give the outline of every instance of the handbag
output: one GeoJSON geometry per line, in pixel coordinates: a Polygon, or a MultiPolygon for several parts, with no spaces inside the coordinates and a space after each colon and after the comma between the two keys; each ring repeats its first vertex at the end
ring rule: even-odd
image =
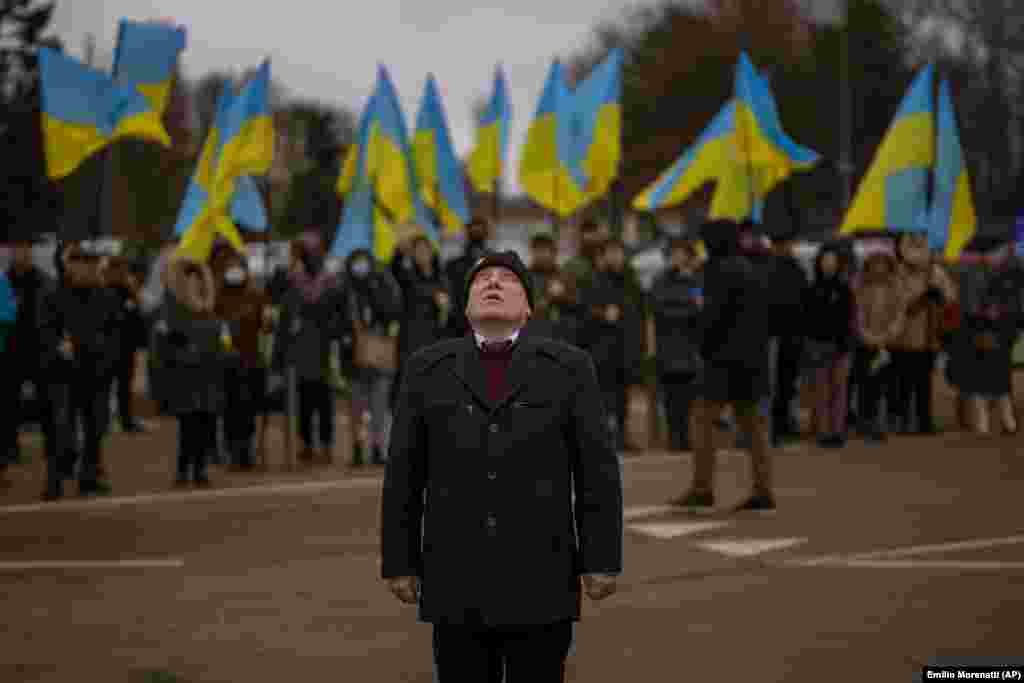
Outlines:
{"type": "Polygon", "coordinates": [[[397,338],[389,335],[376,333],[369,330],[359,315],[353,299],[353,364],[358,368],[366,368],[389,372],[394,372],[397,368],[397,338]]]}

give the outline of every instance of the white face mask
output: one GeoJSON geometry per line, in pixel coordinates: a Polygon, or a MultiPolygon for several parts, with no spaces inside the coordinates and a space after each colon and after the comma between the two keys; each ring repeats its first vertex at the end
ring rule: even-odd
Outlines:
{"type": "Polygon", "coordinates": [[[225,280],[227,284],[236,286],[241,284],[244,282],[246,275],[244,269],[238,267],[234,267],[227,270],[225,274],[225,280]]]}

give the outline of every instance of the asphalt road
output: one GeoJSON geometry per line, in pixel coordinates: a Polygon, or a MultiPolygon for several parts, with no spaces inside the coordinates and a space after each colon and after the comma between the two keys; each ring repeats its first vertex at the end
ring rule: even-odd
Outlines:
{"type": "MultiPolygon", "coordinates": [[[[1024,455],[1020,437],[979,438],[953,433],[936,437],[899,437],[876,449],[853,443],[843,451],[822,451],[808,444],[776,453],[779,511],[774,517],[723,515],[696,518],[664,510],[662,504],[689,484],[690,456],[660,453],[635,454],[624,459],[627,524],[625,570],[619,593],[600,604],[586,603],[570,662],[569,681],[593,683],[659,680],[833,682],[914,680],[925,661],[1020,657],[1024,596],[1024,518],[1020,508],[1024,455]]],[[[302,472],[232,475],[216,472],[213,491],[170,492],[174,428],[162,421],[146,436],[115,435],[109,458],[117,487],[114,498],[37,504],[41,462],[12,469],[9,488],[0,492],[0,596],[3,604],[0,681],[148,681],[159,671],[181,682],[433,681],[428,626],[415,622],[415,610],[394,600],[377,580],[380,470],[349,472],[339,466],[302,472]]],[[[740,454],[720,454],[718,488],[722,503],[739,502],[749,485],[748,462],[740,454]]]]}

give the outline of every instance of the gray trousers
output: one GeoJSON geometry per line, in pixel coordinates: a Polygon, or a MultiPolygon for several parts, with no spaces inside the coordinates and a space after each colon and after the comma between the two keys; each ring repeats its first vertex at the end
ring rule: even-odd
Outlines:
{"type": "Polygon", "coordinates": [[[356,369],[351,375],[351,415],[355,421],[352,426],[355,433],[363,426],[358,422],[368,416],[368,437],[371,446],[380,448],[381,452],[386,456],[388,448],[391,423],[392,418],[391,413],[390,393],[393,375],[372,369],[356,369]]]}

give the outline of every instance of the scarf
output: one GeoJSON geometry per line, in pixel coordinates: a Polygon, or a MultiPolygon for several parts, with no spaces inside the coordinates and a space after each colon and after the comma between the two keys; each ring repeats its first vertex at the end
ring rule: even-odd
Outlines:
{"type": "Polygon", "coordinates": [[[337,285],[337,276],[325,270],[321,270],[315,275],[310,275],[306,273],[292,272],[289,277],[290,284],[301,292],[305,303],[317,303],[326,291],[333,288],[337,285]]]}

